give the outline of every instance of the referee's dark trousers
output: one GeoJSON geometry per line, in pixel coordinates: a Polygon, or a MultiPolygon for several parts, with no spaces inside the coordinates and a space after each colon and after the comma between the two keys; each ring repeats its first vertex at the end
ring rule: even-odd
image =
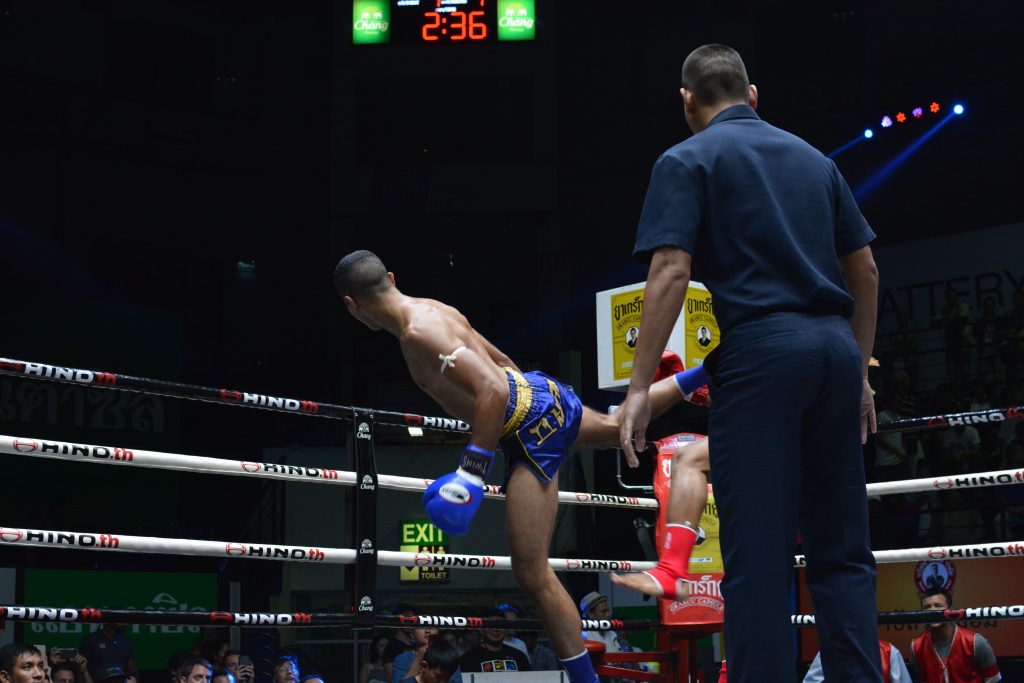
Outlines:
{"type": "Polygon", "coordinates": [[[795,663],[790,601],[796,538],[799,530],[807,560],[806,578],[813,602],[826,681],[877,683],[882,679],[876,620],[875,565],[870,547],[859,413],[862,384],[860,353],[847,320],[839,316],[815,316],[793,313],[772,313],[738,324],[723,335],[723,343],[708,360],[712,399],[709,430],[712,474],[720,516],[725,573],[722,590],[725,601],[725,642],[730,682],[793,682],[795,663]]]}

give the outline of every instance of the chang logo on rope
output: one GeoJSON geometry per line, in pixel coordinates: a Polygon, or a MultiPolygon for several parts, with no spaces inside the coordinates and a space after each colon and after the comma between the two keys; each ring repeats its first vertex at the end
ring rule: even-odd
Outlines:
{"type": "Polygon", "coordinates": [[[362,490],[375,490],[375,487],[372,475],[367,474],[362,477],[360,488],[362,490]]]}
{"type": "Polygon", "coordinates": [[[365,422],[363,422],[358,425],[356,436],[357,439],[367,440],[371,440],[371,437],[369,425],[365,422]]]}
{"type": "Polygon", "coordinates": [[[358,609],[359,612],[373,612],[374,610],[372,600],[369,595],[361,597],[358,609]]]}
{"type": "Polygon", "coordinates": [[[371,539],[367,538],[362,540],[359,551],[359,555],[373,555],[375,551],[374,550],[373,543],[371,539]]]}

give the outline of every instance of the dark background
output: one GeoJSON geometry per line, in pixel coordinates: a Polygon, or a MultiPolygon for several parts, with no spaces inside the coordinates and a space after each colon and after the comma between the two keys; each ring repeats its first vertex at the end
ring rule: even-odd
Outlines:
{"type": "MultiPolygon", "coordinates": [[[[650,168],[660,152],[688,135],[678,92],[680,64],[691,49],[708,42],[724,42],[739,49],[760,92],[760,115],[828,153],[872,126],[878,135],[836,158],[855,189],[932,125],[922,120],[881,132],[880,116],[930,103],[964,102],[968,113],[945,127],[861,203],[882,245],[1020,221],[1022,16],[1019,3],[808,1],[804,2],[626,3],[538,0],[538,40],[532,44],[352,46],[349,2],[318,0],[73,0],[31,3],[0,0],[0,276],[8,315],[0,325],[0,354],[14,358],[435,415],[440,410],[413,388],[393,339],[368,332],[348,317],[330,288],[333,265],[348,251],[366,247],[379,253],[408,294],[439,298],[462,309],[479,329],[523,365],[558,373],[560,351],[581,352],[584,401],[600,407],[615,397],[597,391],[593,294],[598,290],[640,281],[646,273],[629,255],[650,168]]],[[[167,402],[167,428],[134,436],[134,446],[231,457],[269,446],[342,444],[345,432],[337,423],[167,402]]],[[[118,529],[199,538],[231,538],[249,528],[259,486],[185,475],[156,500],[167,519],[129,516],[118,529]]],[[[123,509],[143,485],[93,481],[88,490],[47,469],[17,460],[12,476],[40,487],[14,494],[5,525],[75,527],[59,520],[62,511],[123,509]]],[[[54,551],[29,555],[29,562],[132,566],[136,559],[54,551]]],[[[112,442],[59,420],[44,427],[46,437],[112,442]]],[[[581,557],[621,556],[621,536],[600,534],[581,557]]],[[[167,559],[202,568],[211,562],[167,559]]]]}

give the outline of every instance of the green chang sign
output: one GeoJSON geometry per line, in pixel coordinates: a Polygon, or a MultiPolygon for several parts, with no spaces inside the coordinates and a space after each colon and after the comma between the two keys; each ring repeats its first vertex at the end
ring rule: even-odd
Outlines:
{"type": "Polygon", "coordinates": [[[390,8],[387,0],[353,0],[353,44],[390,43],[390,8]]]}
{"type": "Polygon", "coordinates": [[[531,41],[535,39],[536,14],[534,0],[498,0],[497,7],[498,37],[499,41],[531,41]]]}
{"type": "MultiPolygon", "coordinates": [[[[25,570],[24,575],[24,604],[52,607],[70,607],[115,608],[154,611],[215,611],[217,607],[217,580],[213,573],[191,573],[25,570]]],[[[191,650],[195,646],[201,628],[197,626],[134,625],[125,627],[125,633],[134,645],[137,665],[141,669],[163,670],[172,653],[191,650]]],[[[37,623],[26,623],[24,637],[27,642],[61,648],[79,648],[83,639],[90,633],[100,628],[100,624],[58,623],[37,623]]]]}

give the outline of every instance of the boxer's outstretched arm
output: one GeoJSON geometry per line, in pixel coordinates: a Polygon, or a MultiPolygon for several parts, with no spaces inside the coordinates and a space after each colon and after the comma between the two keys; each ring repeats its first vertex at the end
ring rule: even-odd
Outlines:
{"type": "Polygon", "coordinates": [[[674,325],[682,308],[690,278],[691,255],[682,249],[664,246],[653,253],[644,295],[644,304],[640,327],[641,331],[636,347],[627,396],[620,409],[620,442],[628,460],[635,461],[634,441],[637,448],[643,448],[651,410],[648,392],[656,368],[674,325]]]}

